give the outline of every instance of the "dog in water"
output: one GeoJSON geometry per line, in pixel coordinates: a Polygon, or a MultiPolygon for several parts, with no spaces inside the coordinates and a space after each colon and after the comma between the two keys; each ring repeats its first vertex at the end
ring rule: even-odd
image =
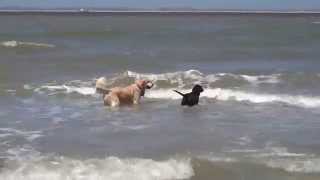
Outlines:
{"type": "Polygon", "coordinates": [[[199,99],[200,93],[204,91],[202,87],[202,86],[199,85],[195,85],[192,90],[192,92],[185,94],[182,93],[176,90],[173,90],[182,96],[183,98],[181,102],[181,105],[184,106],[186,105],[191,107],[192,106],[197,105],[199,101],[199,99]]]}
{"type": "Polygon", "coordinates": [[[125,104],[138,104],[140,103],[140,99],[143,95],[144,97],[145,91],[146,89],[150,89],[153,87],[153,83],[151,81],[147,80],[138,80],[134,83],[126,87],[116,87],[109,89],[105,88],[107,87],[107,82],[105,78],[101,76],[96,82],[96,92],[103,94],[103,97],[104,105],[113,107],[125,104]]]}

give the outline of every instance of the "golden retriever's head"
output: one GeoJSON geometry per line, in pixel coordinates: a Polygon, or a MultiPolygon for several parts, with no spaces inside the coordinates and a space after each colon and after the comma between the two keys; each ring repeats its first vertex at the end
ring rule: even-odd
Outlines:
{"type": "Polygon", "coordinates": [[[147,80],[137,80],[136,83],[139,88],[141,91],[141,96],[144,96],[145,90],[146,89],[151,89],[153,86],[154,85],[151,81],[147,80]]]}

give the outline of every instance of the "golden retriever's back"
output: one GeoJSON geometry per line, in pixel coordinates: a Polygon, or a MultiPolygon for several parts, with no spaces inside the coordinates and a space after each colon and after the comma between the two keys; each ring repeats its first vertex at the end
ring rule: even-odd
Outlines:
{"type": "Polygon", "coordinates": [[[123,87],[117,87],[110,89],[112,90],[110,94],[115,95],[119,98],[120,101],[124,103],[131,104],[133,101],[135,91],[139,88],[135,87],[135,86],[136,85],[129,85],[131,86],[123,87]]]}

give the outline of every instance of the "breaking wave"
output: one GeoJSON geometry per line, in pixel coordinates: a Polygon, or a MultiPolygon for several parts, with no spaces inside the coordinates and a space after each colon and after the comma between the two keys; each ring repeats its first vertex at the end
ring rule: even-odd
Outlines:
{"type": "Polygon", "coordinates": [[[277,147],[267,146],[263,151],[254,155],[253,156],[253,157],[258,158],[258,162],[266,165],[267,167],[276,168],[282,169],[288,172],[310,173],[320,173],[320,159],[314,155],[313,154],[309,154],[297,153],[290,152],[284,147],[277,147]]]}
{"type": "Polygon", "coordinates": [[[30,42],[26,42],[11,40],[13,41],[5,41],[0,43],[3,47],[13,48],[16,47],[37,47],[50,48],[54,48],[55,46],[55,45],[43,43],[30,42]]]}
{"type": "MultiPolygon", "coordinates": [[[[215,89],[207,89],[200,95],[203,97],[214,99],[222,101],[235,101],[244,102],[242,101],[253,103],[272,103],[276,102],[283,103],[296,106],[310,108],[315,108],[320,107],[320,97],[297,96],[291,95],[262,94],[226,89],[217,88],[215,89]]],[[[82,95],[88,96],[92,96],[96,95],[95,92],[95,88],[89,87],[78,87],[62,85],[60,86],[50,86],[46,85],[34,90],[42,94],[46,92],[50,95],[55,95],[63,93],[63,94],[76,93],[82,95]]],[[[146,92],[145,96],[146,98],[161,99],[170,99],[174,100],[181,99],[180,95],[172,91],[172,89],[157,89],[150,91],[146,92]]],[[[187,92],[191,90],[181,89],[178,91],[187,92]]]]}
{"type": "Polygon", "coordinates": [[[197,83],[199,84],[211,86],[223,85],[226,87],[238,86],[250,84],[256,85],[254,84],[268,83],[272,84],[275,83],[279,83],[280,79],[279,80],[280,74],[262,75],[249,75],[241,74],[221,73],[205,75],[199,71],[195,70],[189,70],[187,71],[180,71],[171,73],[157,74],[143,74],[130,71],[126,72],[128,77],[132,77],[138,79],[148,79],[158,83],[163,86],[167,84],[168,85],[173,85],[179,88],[190,87],[197,83]]]}
{"type": "Polygon", "coordinates": [[[104,179],[113,180],[123,180],[127,179],[136,180],[152,180],[156,179],[161,180],[172,180],[187,179],[193,176],[194,174],[190,159],[170,159],[162,161],[156,161],[151,159],[129,158],[108,157],[104,159],[94,159],[80,160],[63,157],[54,157],[52,158],[44,157],[39,159],[20,162],[15,167],[5,168],[0,174],[0,180],[59,180],[68,179],[79,180],[83,179],[90,180],[104,179]]]}
{"type": "Polygon", "coordinates": [[[320,158],[313,154],[309,154],[289,152],[287,148],[279,146],[274,146],[271,144],[267,144],[265,148],[261,149],[234,149],[224,152],[228,155],[218,155],[212,154],[205,156],[199,157],[200,159],[204,159],[214,163],[220,162],[227,163],[241,163],[258,164],[263,165],[269,168],[281,169],[288,172],[301,173],[320,173],[320,158]]]}
{"type": "Polygon", "coordinates": [[[313,159],[315,158],[311,158],[309,159],[276,159],[270,160],[267,162],[267,166],[273,168],[278,168],[283,169],[289,172],[309,173],[320,173],[320,160],[319,158],[313,159]]]}
{"type": "MultiPolygon", "coordinates": [[[[238,88],[233,84],[248,84],[252,86],[258,85],[262,83],[276,84],[282,81],[280,77],[285,75],[276,74],[268,75],[259,75],[255,76],[230,74],[220,73],[216,74],[204,75],[200,72],[195,70],[191,70],[187,71],[159,74],[144,74],[128,71],[113,77],[107,78],[108,87],[121,86],[125,86],[132,83],[137,79],[148,79],[153,81],[155,85],[153,89],[146,92],[145,97],[147,98],[160,99],[171,99],[175,100],[181,98],[181,96],[171,90],[176,89],[182,92],[189,92],[194,84],[201,84],[206,90],[200,95],[202,97],[224,101],[232,101],[256,103],[282,103],[295,106],[310,108],[320,107],[320,97],[316,96],[302,95],[278,94],[267,93],[259,91],[252,92],[252,90],[244,88],[238,88]],[[219,82],[225,83],[219,86],[219,82]]],[[[32,90],[40,94],[50,95],[48,96],[63,94],[77,94],[87,96],[96,96],[94,85],[95,83],[95,79],[87,81],[78,80],[67,82],[63,84],[55,83],[50,83],[39,86],[37,86],[26,84],[24,87],[25,90],[32,90]]]]}

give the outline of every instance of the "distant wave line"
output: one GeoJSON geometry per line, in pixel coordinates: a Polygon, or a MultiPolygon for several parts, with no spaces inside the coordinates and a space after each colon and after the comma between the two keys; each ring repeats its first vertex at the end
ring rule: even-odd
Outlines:
{"type": "Polygon", "coordinates": [[[99,13],[121,14],[133,13],[138,14],[143,14],[147,13],[154,14],[214,14],[267,14],[277,14],[281,15],[282,14],[286,15],[286,14],[290,15],[290,14],[294,15],[303,14],[320,14],[320,11],[299,10],[293,11],[285,11],[263,10],[259,11],[235,10],[99,10],[85,9],[81,8],[79,9],[31,9],[33,10],[27,9],[18,9],[0,10],[0,13],[80,13],[87,14],[94,13],[92,14],[99,13]]]}

